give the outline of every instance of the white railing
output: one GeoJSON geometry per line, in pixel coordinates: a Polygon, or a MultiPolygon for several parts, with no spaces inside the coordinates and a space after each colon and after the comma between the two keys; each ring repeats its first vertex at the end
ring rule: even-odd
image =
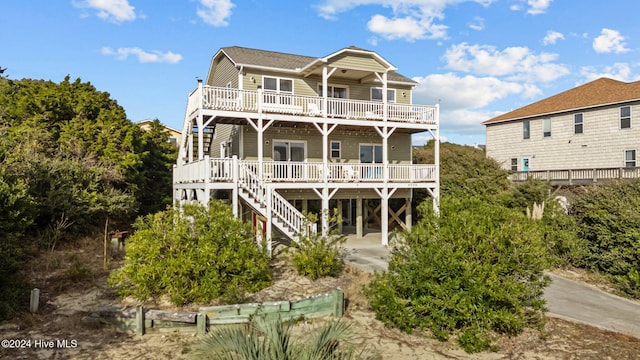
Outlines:
{"type": "MultiPolygon", "coordinates": [[[[239,166],[238,170],[234,169],[233,159],[225,158],[212,158],[208,160],[210,165],[207,171],[205,160],[196,161],[177,167],[174,171],[174,180],[178,182],[204,182],[205,178],[212,182],[234,182],[234,171],[238,171],[238,178],[242,181],[256,181],[247,185],[257,189],[259,177],[268,182],[276,182],[321,183],[325,181],[324,172],[324,164],[320,162],[300,162],[262,161],[262,174],[258,172],[260,162],[256,160],[238,160],[239,166]]],[[[327,163],[327,181],[331,183],[358,182],[384,182],[384,165],[377,163],[327,163]]],[[[436,180],[436,172],[435,165],[425,164],[389,164],[387,168],[388,174],[388,182],[396,183],[401,182],[407,183],[428,182],[436,180]]],[[[511,175],[514,181],[521,181],[526,180],[526,173],[515,173],[511,175]]],[[[529,176],[537,179],[546,180],[546,177],[534,172],[529,172],[529,176]]],[[[566,175],[561,179],[567,179],[566,175]]]]}
{"type": "Polygon", "coordinates": [[[207,174],[207,166],[209,162],[209,157],[204,158],[206,159],[198,160],[174,167],[173,175],[174,183],[204,183],[208,179],[207,174]]]}
{"type": "MultiPolygon", "coordinates": [[[[276,113],[305,116],[322,116],[324,111],[324,97],[298,95],[259,90],[242,90],[223,87],[200,86],[189,94],[188,107],[188,113],[191,114],[199,108],[217,110],[262,113],[276,113]]],[[[338,118],[372,120],[383,121],[385,104],[378,101],[372,101],[349,99],[328,98],[326,112],[328,117],[338,118]]],[[[387,121],[437,125],[437,106],[387,103],[387,121]]]]}
{"type": "Polygon", "coordinates": [[[529,171],[514,172],[510,176],[511,181],[525,181],[528,179],[533,179],[545,181],[549,181],[553,183],[564,183],[571,184],[575,183],[596,182],[604,180],[623,179],[633,179],[640,178],[640,167],[622,167],[618,168],[603,168],[581,169],[555,170],[529,171]]]}

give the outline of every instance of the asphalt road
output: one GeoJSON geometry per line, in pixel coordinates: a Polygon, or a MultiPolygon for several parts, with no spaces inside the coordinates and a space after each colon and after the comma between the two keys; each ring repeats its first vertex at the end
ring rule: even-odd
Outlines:
{"type": "MultiPolygon", "coordinates": [[[[545,291],[544,297],[547,301],[548,315],[632,336],[640,339],[640,303],[607,293],[590,285],[574,281],[548,273],[552,280],[551,284],[545,291]]],[[[387,270],[389,249],[381,245],[379,234],[370,234],[363,238],[349,237],[345,246],[347,250],[346,263],[356,267],[370,272],[387,270]]]]}

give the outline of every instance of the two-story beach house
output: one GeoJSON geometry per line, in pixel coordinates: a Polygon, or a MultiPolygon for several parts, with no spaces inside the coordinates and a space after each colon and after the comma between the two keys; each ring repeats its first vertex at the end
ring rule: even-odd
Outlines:
{"type": "Polygon", "coordinates": [[[387,244],[390,221],[410,228],[412,188],[428,189],[437,210],[439,196],[438,155],[434,164],[412,165],[412,133],[429,132],[438,143],[438,107],[412,104],[412,89],[417,83],[397,72],[394,66],[375,52],[353,47],[345,48],[323,57],[304,56],[232,46],[222,48],[213,56],[206,80],[189,94],[178,161],[174,169],[174,200],[179,203],[196,201],[206,205],[211,198],[228,199],[235,214],[262,226],[270,250],[272,237],[276,232],[295,241],[301,233],[318,231],[316,224],[305,224],[303,211],[317,212],[321,220],[320,229],[324,235],[329,230],[328,211],[336,207],[343,218],[355,226],[356,232],[361,237],[368,218],[375,218],[379,224],[383,244],[387,244]],[[390,209],[389,201],[405,203],[401,211],[390,209]]]}
{"type": "Polygon", "coordinates": [[[637,168],[640,143],[640,82],[627,83],[605,78],[601,78],[485,121],[486,129],[486,154],[502,164],[504,168],[513,171],[512,179],[520,180],[530,177],[562,183],[594,182],[603,179],[636,177],[640,175],[637,168]]]}

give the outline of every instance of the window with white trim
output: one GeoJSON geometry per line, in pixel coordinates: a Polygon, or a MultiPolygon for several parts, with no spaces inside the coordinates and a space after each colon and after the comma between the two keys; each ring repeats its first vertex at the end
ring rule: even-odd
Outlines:
{"type": "Polygon", "coordinates": [[[636,151],[637,150],[634,149],[630,150],[625,150],[625,154],[624,163],[625,167],[636,167],[636,151]]]}
{"type": "Polygon", "coordinates": [[[631,128],[631,110],[630,106],[625,106],[620,108],[620,128],[623,129],[631,128]]]}
{"type": "Polygon", "coordinates": [[[293,80],[285,78],[271,77],[263,76],[263,89],[266,90],[279,92],[292,93],[293,91],[293,80]]]}
{"type": "Polygon", "coordinates": [[[514,172],[518,171],[518,158],[511,158],[511,171],[515,171],[514,172]]]}
{"type": "MultiPolygon", "coordinates": [[[[371,100],[376,101],[383,101],[383,95],[382,91],[383,89],[379,87],[372,87],[371,90],[371,100]]],[[[387,101],[390,102],[395,102],[396,94],[396,90],[394,89],[387,89],[387,101]]]]}
{"type": "Polygon", "coordinates": [[[331,159],[340,159],[341,157],[341,142],[339,141],[331,141],[330,144],[330,155],[331,159]]]}
{"type": "Polygon", "coordinates": [[[583,132],[583,114],[581,113],[577,114],[574,114],[574,134],[582,134],[583,132]]]}
{"type": "Polygon", "coordinates": [[[547,118],[543,119],[543,136],[546,137],[551,137],[551,118],[547,118]]]}
{"type": "Polygon", "coordinates": [[[523,139],[529,139],[530,137],[530,121],[528,120],[524,120],[523,123],[523,139]]]}

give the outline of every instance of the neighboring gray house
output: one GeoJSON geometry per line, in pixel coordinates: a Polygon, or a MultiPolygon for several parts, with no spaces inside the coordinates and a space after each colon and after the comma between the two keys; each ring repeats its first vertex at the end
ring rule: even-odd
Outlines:
{"type": "Polygon", "coordinates": [[[592,179],[618,177],[635,177],[636,170],[619,168],[635,168],[638,164],[638,158],[640,147],[640,82],[627,83],[605,78],[601,78],[485,121],[486,129],[486,150],[487,156],[494,158],[506,169],[514,171],[518,175],[535,173],[537,177],[552,180],[554,176],[559,179],[571,180],[571,176],[592,179]]]}
{"type": "MultiPolygon", "coordinates": [[[[437,156],[435,164],[412,165],[411,134],[428,131],[438,141],[438,106],[412,105],[412,90],[416,82],[396,72],[396,68],[375,52],[353,47],[344,48],[324,57],[309,57],[233,46],[222,48],[213,56],[206,82],[199,85],[189,96],[178,161],[174,169],[174,200],[181,202],[197,200],[205,205],[211,198],[229,199],[236,215],[254,219],[255,224],[263,226],[268,241],[276,230],[295,241],[301,232],[315,231],[315,226],[304,227],[302,211],[313,210],[326,215],[328,209],[337,207],[347,220],[353,220],[357,234],[362,235],[368,217],[379,221],[383,244],[388,242],[389,219],[405,227],[411,227],[411,201],[413,188],[425,188],[433,197],[437,209],[439,196],[437,156]],[[402,199],[404,215],[389,209],[390,199],[402,199]],[[369,209],[370,199],[379,205],[369,209]]],[[[322,233],[329,231],[327,217],[322,215],[322,233]]]]}

